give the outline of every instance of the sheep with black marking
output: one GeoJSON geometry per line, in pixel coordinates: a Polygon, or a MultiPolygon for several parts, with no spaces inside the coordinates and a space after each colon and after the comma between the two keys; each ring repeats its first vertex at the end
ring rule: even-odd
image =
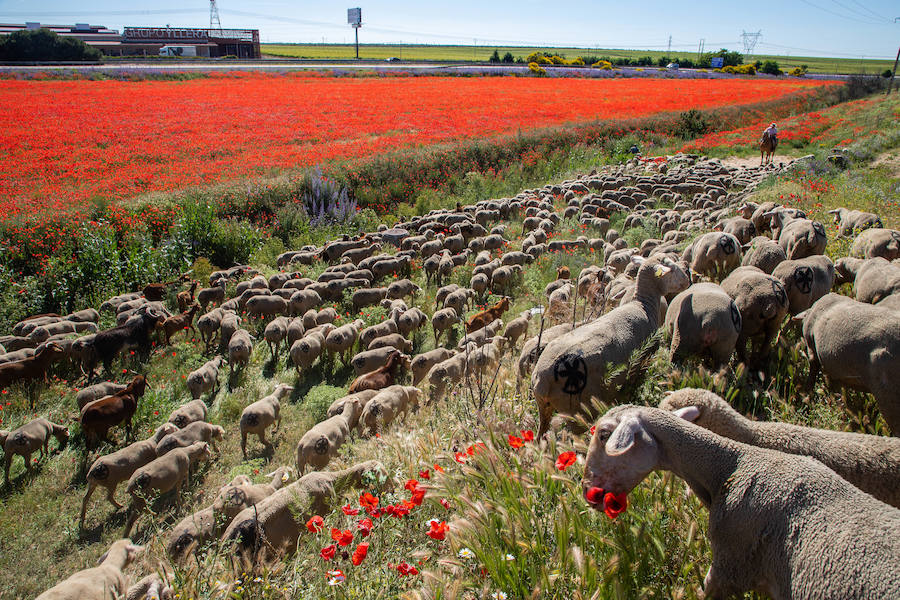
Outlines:
{"type": "Polygon", "coordinates": [[[628,494],[654,470],[667,470],[684,480],[709,511],[709,537],[713,558],[702,589],[706,598],[730,598],[752,590],[776,599],[882,598],[895,597],[900,586],[900,511],[861,491],[815,459],[742,444],[717,435],[680,417],[684,409],[672,413],[652,407],[616,406],[597,421],[586,459],[583,488],[590,507],[601,510],[618,508],[607,500],[628,494]]]}
{"type": "Polygon", "coordinates": [[[850,256],[856,258],[867,258],[881,257],[891,261],[900,257],[900,231],[884,228],[872,228],[859,233],[854,240],[850,252],[850,256]]]}
{"type": "Polygon", "coordinates": [[[358,423],[363,408],[360,403],[352,402],[345,402],[341,413],[334,415],[315,425],[302,436],[297,445],[296,452],[296,467],[299,475],[303,476],[308,466],[315,470],[321,470],[325,468],[333,457],[337,455],[340,448],[349,438],[351,430],[351,423],[358,423]]]}
{"type": "Polygon", "coordinates": [[[827,256],[821,255],[815,255],[800,259],[783,261],[772,271],[772,275],[781,281],[787,294],[790,315],[795,315],[809,308],[816,301],[830,291],[833,285],[835,276],[835,266],[827,256]]]}
{"type": "Polygon", "coordinates": [[[335,328],[328,333],[325,338],[325,349],[329,352],[338,354],[344,364],[348,363],[348,355],[352,349],[358,338],[360,331],[364,325],[362,319],[357,319],[352,322],[335,328]]]}
{"type": "Polygon", "coordinates": [[[248,434],[254,434],[258,436],[262,444],[271,449],[272,445],[266,438],[266,429],[274,423],[275,427],[272,433],[277,433],[281,423],[280,402],[294,390],[292,386],[280,383],[270,395],[249,405],[243,410],[240,420],[241,442],[242,454],[246,460],[246,443],[248,434]]]}
{"type": "Polygon", "coordinates": [[[179,447],[186,447],[196,442],[201,441],[209,443],[213,450],[218,453],[216,442],[217,440],[221,441],[224,437],[225,430],[220,426],[211,424],[204,421],[196,421],[180,429],[165,436],[157,445],[156,451],[159,457],[179,447]]]}
{"type": "Polygon", "coordinates": [[[765,236],[761,236],[752,239],[750,242],[750,247],[746,252],[742,261],[742,266],[753,266],[758,268],[769,275],[779,264],[787,259],[784,249],[775,241],[765,236]]]}
{"type": "Polygon", "coordinates": [[[421,392],[418,388],[411,386],[393,385],[382,389],[366,403],[358,420],[358,426],[361,435],[365,436],[374,434],[381,431],[401,415],[405,417],[411,408],[417,407],[421,392]]]}
{"type": "Polygon", "coordinates": [[[232,374],[236,366],[242,369],[248,365],[253,349],[253,338],[246,329],[240,329],[231,336],[227,346],[228,352],[229,374],[232,374]]]}
{"type": "Polygon", "coordinates": [[[737,343],[737,353],[741,360],[755,362],[766,357],[788,311],[789,303],[786,290],[779,279],[764,273],[756,267],[740,267],[732,272],[721,284],[722,289],[733,299],[740,312],[742,327],[737,343]],[[748,354],[747,347],[749,341],[751,347],[748,354]]]}
{"type": "Polygon", "coordinates": [[[851,236],[855,233],[872,228],[883,228],[883,223],[879,216],[874,213],[848,209],[843,207],[832,210],[828,210],[828,214],[834,215],[834,220],[838,227],[838,236],[847,237],[851,236]]]}
{"type": "Polygon", "coordinates": [[[325,345],[325,337],[319,330],[308,334],[296,341],[291,347],[289,353],[291,361],[295,367],[298,376],[302,369],[308,369],[315,361],[320,356],[325,345]]]}
{"type": "Polygon", "coordinates": [[[174,410],[170,414],[168,421],[181,429],[196,421],[206,421],[207,415],[207,405],[203,400],[195,399],[180,406],[174,410]]]}
{"type": "Polygon", "coordinates": [[[734,301],[719,285],[712,283],[698,283],[677,294],[669,305],[666,313],[664,326],[671,339],[670,351],[673,357],[708,354],[716,365],[726,364],[733,353],[741,331],[741,315],[734,301]]]}
{"type": "Polygon", "coordinates": [[[33,468],[31,457],[32,453],[38,451],[41,458],[50,456],[49,447],[50,438],[54,437],[57,441],[57,450],[61,450],[68,444],[69,432],[67,427],[53,423],[45,418],[37,418],[18,428],[7,433],[6,437],[0,441],[4,451],[5,471],[5,482],[9,485],[9,474],[13,457],[17,455],[22,456],[27,472],[31,475],[33,468]]]}
{"type": "Polygon", "coordinates": [[[689,246],[685,249],[682,255],[682,260],[687,263],[693,272],[713,278],[717,277],[721,278],[729,273],[741,264],[742,253],[740,241],[732,234],[721,232],[710,232],[700,236],[689,246]]]}

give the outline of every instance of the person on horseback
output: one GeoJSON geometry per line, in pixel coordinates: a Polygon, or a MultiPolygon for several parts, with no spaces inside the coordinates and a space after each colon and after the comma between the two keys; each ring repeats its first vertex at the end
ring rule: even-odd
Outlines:
{"type": "Polygon", "coordinates": [[[777,125],[773,121],[763,133],[759,143],[759,146],[761,154],[761,165],[767,162],[772,162],[778,143],[777,134],[777,125]]]}
{"type": "Polygon", "coordinates": [[[773,121],[769,126],[763,133],[763,138],[769,136],[777,143],[777,125],[773,121]]]}

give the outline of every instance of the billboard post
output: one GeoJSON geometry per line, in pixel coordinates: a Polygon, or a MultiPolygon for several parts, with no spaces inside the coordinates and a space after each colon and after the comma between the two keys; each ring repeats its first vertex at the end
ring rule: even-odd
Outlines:
{"type": "Polygon", "coordinates": [[[361,26],[361,8],[357,7],[358,8],[349,8],[347,12],[348,18],[348,23],[354,28],[355,34],[355,43],[356,59],[359,60],[359,51],[358,30],[361,26]]]}

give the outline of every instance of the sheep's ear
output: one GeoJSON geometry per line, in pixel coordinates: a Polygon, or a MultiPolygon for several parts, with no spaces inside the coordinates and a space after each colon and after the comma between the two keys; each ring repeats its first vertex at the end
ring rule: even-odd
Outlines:
{"type": "Polygon", "coordinates": [[[646,263],[646,258],[638,254],[632,254],[631,257],[631,262],[638,265],[642,265],[645,261],[646,263]]]}
{"type": "Polygon", "coordinates": [[[676,416],[687,421],[691,422],[695,422],[699,418],[700,414],[700,410],[695,406],[686,406],[672,411],[676,416]]]}
{"type": "Polygon", "coordinates": [[[636,435],[642,431],[642,426],[637,417],[628,417],[619,423],[619,424],[613,432],[605,445],[606,453],[611,456],[621,455],[626,452],[634,445],[636,435]]]}
{"type": "Polygon", "coordinates": [[[659,278],[663,277],[665,275],[671,271],[671,267],[660,264],[654,268],[654,275],[659,278]]]}
{"type": "Polygon", "coordinates": [[[791,318],[791,323],[802,323],[804,319],[809,315],[810,309],[801,312],[791,318]]]}
{"type": "Polygon", "coordinates": [[[126,551],[128,555],[129,562],[133,562],[144,550],[143,546],[132,544],[128,544],[126,547],[126,551]]]}
{"type": "Polygon", "coordinates": [[[837,209],[833,209],[828,211],[827,210],[827,214],[838,214],[839,212],[839,210],[837,209]]]}
{"type": "Polygon", "coordinates": [[[100,558],[99,557],[96,564],[101,565],[106,559],[108,556],[109,552],[108,550],[102,554],[100,558]]]}

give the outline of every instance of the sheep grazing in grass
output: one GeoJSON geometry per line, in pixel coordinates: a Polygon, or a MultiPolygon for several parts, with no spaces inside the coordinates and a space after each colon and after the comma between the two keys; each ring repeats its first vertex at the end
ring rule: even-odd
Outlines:
{"type": "Polygon", "coordinates": [[[328,514],[333,506],[333,502],[351,488],[372,488],[372,481],[390,483],[390,477],[381,463],[377,461],[368,461],[343,470],[330,472],[317,471],[309,473],[293,483],[282,488],[252,507],[245,509],[234,518],[222,536],[223,541],[234,545],[238,571],[254,572],[264,565],[295,551],[299,540],[306,532],[306,523],[310,516],[328,514]]]}
{"type": "Polygon", "coordinates": [[[189,474],[191,466],[201,460],[207,460],[210,456],[209,445],[205,442],[196,442],[188,447],[175,449],[136,470],[129,479],[126,490],[132,499],[128,509],[124,535],[128,535],[153,492],[163,494],[174,489],[176,506],[180,507],[181,503],[180,493],[183,485],[189,474]]]}
{"type": "Polygon", "coordinates": [[[787,259],[784,249],[776,241],[764,236],[753,238],[750,242],[750,247],[744,255],[742,262],[742,266],[753,266],[758,268],[769,275],[779,264],[787,259]]]}
{"type": "Polygon", "coordinates": [[[900,265],[886,260],[880,257],[863,261],[858,267],[854,281],[854,290],[856,299],[861,302],[872,303],[877,303],[889,296],[900,293],[900,265]]]}
{"type": "Polygon", "coordinates": [[[698,283],[677,294],[668,307],[665,318],[665,329],[671,337],[671,356],[702,355],[709,354],[717,366],[728,362],[733,352],[741,331],[741,316],[736,304],[719,285],[712,283],[698,283]]]}
{"type": "Polygon", "coordinates": [[[55,437],[58,445],[58,450],[65,447],[69,438],[69,432],[67,427],[53,423],[45,418],[37,418],[6,434],[5,439],[0,439],[4,451],[5,469],[5,482],[9,485],[9,474],[13,457],[19,455],[23,457],[25,467],[29,475],[33,469],[31,458],[33,452],[38,451],[41,458],[49,455],[49,443],[51,437],[55,437]]]}
{"type": "Polygon", "coordinates": [[[408,353],[412,351],[413,346],[412,342],[399,333],[397,333],[375,338],[369,345],[367,350],[374,350],[385,347],[392,347],[403,352],[408,353]]]}
{"type": "Polygon", "coordinates": [[[533,313],[529,309],[522,312],[520,316],[508,322],[503,332],[503,337],[509,341],[510,347],[514,348],[518,345],[518,340],[527,334],[529,323],[533,313]]]}
{"type": "Polygon", "coordinates": [[[115,500],[115,494],[118,484],[129,479],[137,469],[149,463],[157,458],[156,447],[159,441],[169,434],[178,430],[175,424],[165,423],[156,430],[153,436],[145,440],[141,440],[110,454],[97,458],[87,472],[87,488],[82,504],[79,525],[83,529],[88,502],[96,487],[101,486],[106,488],[108,501],[118,510],[124,507],[115,500]]]}
{"type": "Polygon", "coordinates": [[[51,364],[65,355],[65,350],[57,342],[49,342],[39,347],[32,356],[13,361],[0,364],[0,389],[8,388],[10,384],[41,379],[46,379],[47,372],[51,364]]]}
{"type": "Polygon", "coordinates": [[[158,456],[162,456],[176,448],[189,446],[195,442],[202,441],[209,443],[214,451],[218,452],[215,441],[217,440],[221,441],[224,437],[225,430],[220,426],[211,424],[204,421],[196,421],[183,428],[169,434],[164,437],[157,445],[156,451],[158,456]]]}
{"type": "Polygon", "coordinates": [[[129,587],[124,600],[173,600],[175,596],[173,591],[166,581],[161,578],[156,572],[148,575],[129,587]]]}
{"type": "Polygon", "coordinates": [[[315,425],[302,436],[297,445],[296,452],[296,467],[299,475],[303,475],[308,467],[314,470],[321,470],[325,468],[333,457],[337,455],[340,448],[349,438],[351,430],[351,423],[358,423],[363,407],[358,402],[348,402],[343,405],[343,409],[340,414],[334,415],[315,425]]]}
{"type": "Polygon", "coordinates": [[[433,366],[453,356],[454,352],[445,348],[438,347],[430,351],[417,355],[411,360],[410,367],[412,374],[412,384],[416,385],[423,380],[433,366]]]}
{"type": "Polygon", "coordinates": [[[235,333],[241,329],[242,318],[233,312],[225,311],[221,319],[220,332],[220,346],[223,348],[227,348],[231,338],[235,333]]]}
{"type": "Polygon", "coordinates": [[[242,369],[248,365],[253,349],[253,338],[246,329],[239,329],[231,336],[227,346],[228,352],[229,376],[233,373],[236,366],[242,369]]]}
{"type": "Polygon", "coordinates": [[[240,419],[241,441],[242,454],[246,459],[246,442],[248,434],[254,434],[258,436],[261,443],[270,450],[273,446],[266,438],[266,429],[274,423],[275,427],[273,434],[277,432],[280,427],[281,420],[280,407],[280,401],[286,397],[295,389],[291,386],[286,384],[279,384],[270,395],[247,406],[243,411],[240,419]]]}
{"type": "Polygon", "coordinates": [[[189,373],[186,379],[186,385],[193,399],[200,399],[204,393],[211,392],[211,396],[215,396],[217,388],[219,371],[224,361],[224,357],[220,355],[207,362],[199,368],[189,373]]]}
{"type": "Polygon", "coordinates": [[[195,399],[184,404],[172,411],[168,419],[169,422],[182,429],[194,422],[201,421],[205,421],[207,417],[207,407],[205,402],[199,399],[195,399]]]}
{"type": "Polygon", "coordinates": [[[36,600],[113,600],[124,597],[128,587],[126,578],[122,571],[139,557],[143,551],[143,547],[132,544],[130,539],[121,539],[114,542],[98,561],[99,566],[79,571],[38,596],[36,600]]]}
{"type": "Polygon", "coordinates": [[[733,299],[740,312],[742,327],[737,343],[738,357],[744,361],[756,362],[766,357],[788,311],[789,303],[786,291],[780,280],[763,272],[755,267],[740,267],[731,273],[721,284],[722,289],[733,299]],[[747,351],[748,341],[751,345],[750,352],[747,351]]]}
{"type": "Polygon", "coordinates": [[[692,271],[712,278],[717,277],[722,278],[740,265],[742,256],[740,241],[732,234],[721,232],[711,232],[702,235],[683,251],[682,260],[687,263],[692,271]]]}
{"type": "Polygon", "coordinates": [[[814,381],[821,369],[832,384],[870,393],[874,396],[882,416],[894,436],[900,436],[900,388],[896,383],[895,373],[900,372],[900,314],[888,308],[866,304],[831,292],[815,303],[812,308],[797,315],[796,319],[803,321],[803,338],[807,345],[810,362],[810,381],[814,381]]]}
{"type": "Polygon", "coordinates": [[[881,257],[891,261],[900,257],[900,231],[883,228],[872,228],[861,232],[854,240],[850,252],[850,256],[856,258],[867,258],[881,257]]]}
{"type": "Polygon", "coordinates": [[[149,333],[155,329],[162,317],[153,311],[141,313],[124,325],[98,332],[92,341],[85,361],[87,374],[92,375],[98,360],[103,362],[106,371],[110,373],[112,361],[122,352],[130,348],[146,349],[149,345],[149,333]]]}
{"type": "Polygon", "coordinates": [[[358,420],[363,408],[368,401],[380,392],[380,390],[365,390],[365,391],[345,396],[333,402],[329,407],[326,413],[328,418],[338,415],[343,415],[348,418],[348,423],[351,430],[355,429],[358,424],[358,420]],[[352,409],[346,410],[349,404],[355,405],[352,409]]]}
{"type": "Polygon", "coordinates": [[[225,525],[244,509],[257,504],[280,489],[291,480],[292,472],[289,467],[280,467],[274,471],[265,475],[271,481],[254,485],[246,476],[240,476],[220,489],[211,507],[218,516],[225,516],[225,525]]]}
{"type": "Polygon", "coordinates": [[[278,355],[280,344],[286,338],[288,326],[290,325],[291,319],[285,316],[279,316],[266,325],[263,336],[266,341],[270,351],[270,355],[275,359],[278,355]]]}
{"type": "Polygon", "coordinates": [[[408,336],[428,322],[428,318],[426,314],[417,307],[413,307],[402,312],[396,319],[399,335],[408,336]]]}
{"type": "Polygon", "coordinates": [[[320,332],[313,332],[294,342],[289,351],[290,358],[295,367],[296,371],[299,377],[301,369],[309,368],[321,354],[325,344],[325,336],[320,332]]]}
{"type": "Polygon", "coordinates": [[[364,324],[362,320],[356,318],[353,322],[337,327],[329,332],[325,338],[325,349],[329,352],[334,353],[339,355],[341,360],[344,364],[349,364],[348,355],[351,351],[359,336],[359,332],[363,328],[364,324]]]}
{"type": "Polygon", "coordinates": [[[197,301],[205,311],[209,304],[220,304],[225,301],[226,289],[226,282],[224,279],[212,287],[200,289],[197,295],[197,301]]]}
{"type": "Polygon", "coordinates": [[[784,250],[788,259],[793,260],[815,255],[823,254],[827,243],[827,235],[824,227],[821,223],[806,219],[792,219],[784,225],[778,237],[778,241],[784,250]]]}
{"type": "Polygon", "coordinates": [[[819,429],[778,422],[754,421],[745,417],[732,408],[725,400],[712,392],[703,389],[685,388],[666,395],[658,408],[670,411],[681,409],[680,416],[721,436],[750,445],[815,458],[861,490],[896,508],[900,508],[900,487],[896,484],[900,476],[900,439],[896,438],[819,429]]]}
{"type": "Polygon", "coordinates": [[[366,403],[358,420],[358,426],[361,435],[373,435],[381,431],[401,415],[405,418],[411,408],[417,407],[421,391],[416,387],[395,385],[383,389],[375,396],[366,403]]]}
{"type": "Polygon", "coordinates": [[[477,330],[467,335],[458,342],[458,349],[463,350],[468,344],[473,344],[480,347],[489,342],[492,338],[498,334],[503,325],[501,319],[496,319],[486,326],[477,330]]]}
{"type": "Polygon", "coordinates": [[[366,328],[361,331],[358,338],[361,347],[367,348],[371,341],[378,337],[399,332],[396,321],[391,317],[379,323],[366,328]]]}
{"type": "Polygon", "coordinates": [[[607,366],[626,364],[633,352],[639,349],[659,327],[660,300],[664,295],[677,293],[687,288],[690,282],[689,277],[680,266],[667,257],[656,256],[650,259],[632,258],[641,265],[638,273],[635,299],[619,307],[597,319],[549,342],[537,361],[532,378],[533,389],[539,409],[539,437],[547,432],[554,410],[571,415],[579,414],[591,397],[610,398],[617,386],[621,385],[625,372],[610,383],[606,381],[607,366]]]}
{"type": "Polygon", "coordinates": [[[452,330],[452,327],[461,321],[456,310],[452,307],[447,307],[434,312],[431,320],[435,338],[435,344],[437,345],[443,332],[448,330],[452,330]]]}
{"type": "Polygon", "coordinates": [[[873,213],[843,208],[838,208],[833,210],[829,210],[828,214],[834,215],[835,222],[838,226],[838,236],[848,237],[857,232],[872,228],[883,228],[883,223],[879,216],[873,213]]]}
{"type": "Polygon", "coordinates": [[[830,291],[833,285],[835,276],[835,268],[833,262],[825,255],[815,255],[800,259],[783,261],[772,271],[772,275],[781,281],[787,294],[790,314],[795,315],[809,308],[816,301],[830,291]]]}
{"type": "Polygon", "coordinates": [[[616,406],[597,421],[586,459],[583,486],[589,505],[598,510],[615,511],[621,509],[620,500],[654,470],[668,470],[684,480],[709,511],[709,535],[713,561],[703,583],[706,598],[729,598],[752,590],[775,599],[868,598],[895,597],[900,586],[900,511],[861,491],[817,460],[739,443],[717,435],[680,417],[691,408],[669,412],[652,407],[616,406]]]}

